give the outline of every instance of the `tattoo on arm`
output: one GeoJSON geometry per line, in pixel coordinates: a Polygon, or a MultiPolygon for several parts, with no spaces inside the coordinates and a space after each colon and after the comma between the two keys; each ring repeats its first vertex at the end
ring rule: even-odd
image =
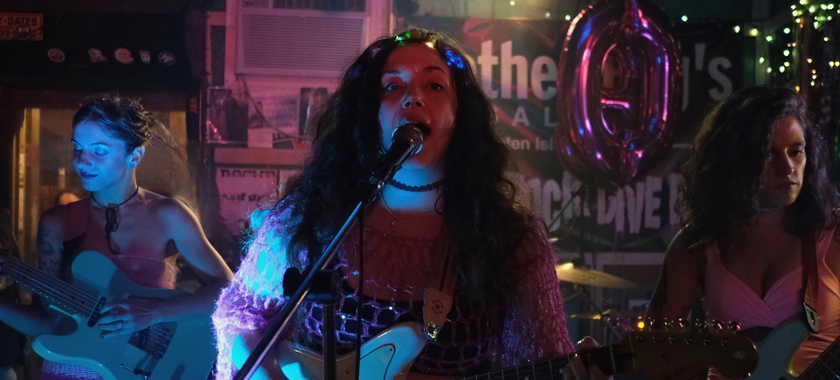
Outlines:
{"type": "Polygon", "coordinates": [[[47,242],[46,238],[51,232],[44,226],[42,224],[39,228],[37,236],[37,244],[39,257],[41,255],[52,255],[54,252],[53,247],[47,242]]]}
{"type": "Polygon", "coordinates": [[[39,228],[37,239],[37,246],[40,269],[51,274],[57,274],[60,266],[60,257],[57,256],[54,248],[46,238],[50,235],[51,231],[42,225],[39,228]]]}

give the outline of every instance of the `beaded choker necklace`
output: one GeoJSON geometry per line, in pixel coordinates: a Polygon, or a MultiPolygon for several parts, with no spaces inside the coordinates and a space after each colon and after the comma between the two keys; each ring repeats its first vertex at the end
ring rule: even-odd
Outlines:
{"type": "Polygon", "coordinates": [[[117,231],[119,227],[120,219],[118,210],[120,206],[124,205],[137,195],[140,187],[137,187],[134,193],[121,203],[116,205],[110,204],[107,207],[98,201],[92,193],[91,198],[97,205],[105,210],[106,219],[105,232],[109,250],[114,254],[116,253],[111,246],[111,232],[117,231]]]}
{"type": "Polygon", "coordinates": [[[392,178],[388,183],[388,184],[398,189],[405,191],[414,192],[418,192],[435,191],[441,189],[444,185],[444,179],[439,180],[427,185],[419,186],[415,186],[407,185],[398,181],[392,178]]]}

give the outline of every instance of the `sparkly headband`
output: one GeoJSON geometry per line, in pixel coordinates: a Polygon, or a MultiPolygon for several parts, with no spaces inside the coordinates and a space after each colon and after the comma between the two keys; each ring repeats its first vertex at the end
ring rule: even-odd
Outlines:
{"type": "Polygon", "coordinates": [[[453,65],[459,69],[464,69],[464,63],[462,58],[456,54],[450,46],[445,46],[444,48],[448,66],[452,67],[453,65]]]}
{"type": "MultiPolygon", "coordinates": [[[[445,46],[444,48],[446,60],[446,64],[451,67],[456,67],[459,69],[464,69],[465,65],[463,59],[449,46],[445,46]]],[[[404,47],[405,42],[404,41],[410,38],[413,35],[420,37],[421,33],[416,29],[412,29],[403,33],[394,36],[394,40],[404,47]]],[[[374,56],[379,52],[379,47],[371,50],[371,55],[374,56]]]]}

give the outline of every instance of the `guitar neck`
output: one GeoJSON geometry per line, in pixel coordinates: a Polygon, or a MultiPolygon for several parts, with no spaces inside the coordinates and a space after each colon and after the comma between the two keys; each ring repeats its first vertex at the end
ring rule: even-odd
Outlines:
{"type": "Polygon", "coordinates": [[[36,268],[16,258],[6,256],[0,274],[43,297],[47,299],[50,304],[70,314],[88,317],[92,315],[98,303],[97,297],[79,289],[36,268]]]}
{"type": "Polygon", "coordinates": [[[800,376],[797,380],[815,380],[832,378],[836,378],[838,370],[840,366],[840,359],[838,359],[840,351],[840,338],[837,338],[830,346],[823,351],[820,355],[800,376]]]}
{"type": "MultiPolygon", "coordinates": [[[[514,380],[518,379],[539,380],[564,380],[563,369],[568,364],[570,359],[575,353],[508,368],[479,375],[464,378],[461,380],[478,379],[509,379],[514,380]]],[[[611,375],[625,371],[621,364],[625,358],[618,358],[613,350],[612,345],[597,348],[586,352],[577,353],[581,358],[587,367],[591,363],[595,363],[606,375],[611,375]]]]}

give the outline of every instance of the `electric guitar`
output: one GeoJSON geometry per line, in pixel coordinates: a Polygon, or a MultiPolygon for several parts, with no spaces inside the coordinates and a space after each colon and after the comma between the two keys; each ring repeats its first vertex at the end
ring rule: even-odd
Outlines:
{"type": "Polygon", "coordinates": [[[801,374],[797,376],[794,372],[792,366],[792,360],[801,345],[811,335],[804,321],[797,319],[782,324],[775,328],[762,342],[759,351],[760,361],[757,369],[750,378],[754,380],[788,380],[792,379],[809,380],[836,379],[840,378],[840,338],[836,340],[801,374]]]}
{"type": "Polygon", "coordinates": [[[129,296],[153,297],[167,299],[183,293],[177,290],[150,288],[137,285],[118,269],[110,259],[95,251],[84,251],[75,258],[71,267],[72,284],[53,277],[15,258],[6,257],[0,274],[39,294],[51,307],[65,314],[70,318],[62,318],[57,331],[53,334],[43,334],[36,337],[32,344],[35,351],[47,360],[65,364],[83,365],[98,373],[105,380],[160,379],[173,380],[204,380],[209,373],[216,355],[210,318],[158,324],[126,336],[102,339],[100,335],[103,331],[97,325],[101,308],[106,302],[122,300],[129,296]]]}
{"type": "MultiPolygon", "coordinates": [[[[745,378],[758,365],[758,355],[751,341],[745,337],[732,334],[657,332],[631,332],[621,342],[580,353],[585,363],[595,363],[608,375],[624,372],[637,372],[652,380],[678,379],[685,374],[692,375],[706,366],[714,366],[727,376],[734,378],[745,378]]],[[[410,366],[425,344],[420,325],[416,323],[403,323],[394,326],[361,346],[360,376],[365,379],[378,380],[406,380],[410,366]]],[[[293,380],[323,380],[323,362],[320,354],[297,347],[293,342],[282,342],[277,349],[277,362],[286,377],[293,380]]],[[[568,364],[569,354],[555,358],[543,360],[462,379],[501,379],[510,380],[563,379],[563,368],[568,364]]],[[[338,358],[336,366],[338,379],[347,380],[355,378],[355,352],[338,358]]]]}

